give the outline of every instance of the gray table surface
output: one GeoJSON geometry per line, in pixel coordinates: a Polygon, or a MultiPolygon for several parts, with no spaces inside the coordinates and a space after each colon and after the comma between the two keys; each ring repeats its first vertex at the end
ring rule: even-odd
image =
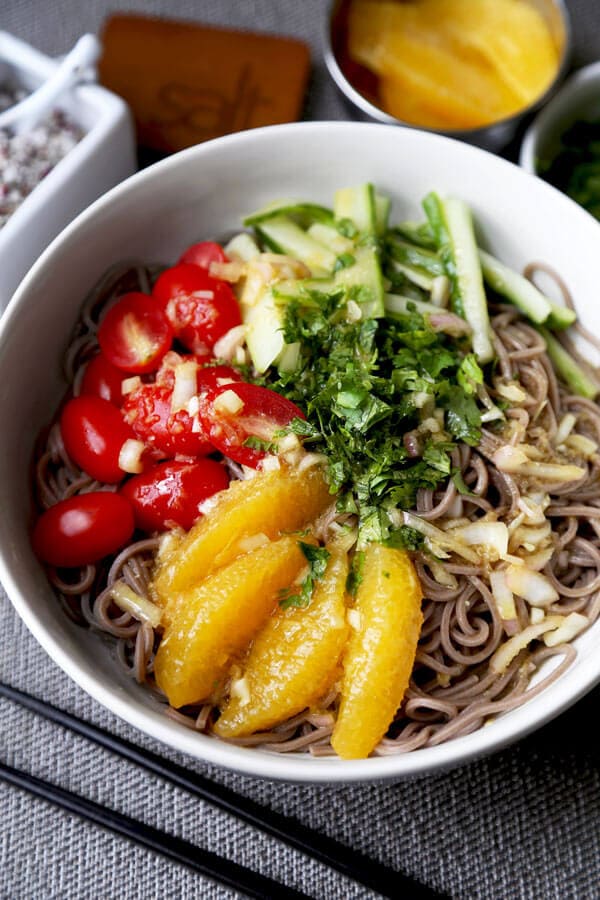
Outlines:
{"type": "MultiPolygon", "coordinates": [[[[449,773],[396,785],[368,785],[336,788],[291,786],[257,781],[190,761],[137,733],[89,698],[49,659],[26,630],[0,588],[0,678],[199,771],[279,811],[285,812],[456,898],[496,900],[600,897],[600,752],[590,724],[596,722],[600,691],[596,690],[552,724],[508,750],[449,773]]],[[[365,898],[376,896],[296,853],[194,800],[169,785],[0,700],[0,755],[5,761],[265,873],[316,898],[365,898]]],[[[107,898],[230,898],[234,894],[179,867],[0,783],[0,900],[107,898]]],[[[100,0],[0,0],[0,26],[52,54],[64,53],[84,31],[98,31],[108,12],[128,10],[299,36],[312,46],[314,75],[305,117],[315,119],[346,119],[347,112],[328,77],[321,58],[320,31],[326,5],[324,0],[143,0],[113,3],[100,0]]],[[[597,0],[570,0],[574,37],[574,66],[600,59],[600,5],[597,0]]]]}

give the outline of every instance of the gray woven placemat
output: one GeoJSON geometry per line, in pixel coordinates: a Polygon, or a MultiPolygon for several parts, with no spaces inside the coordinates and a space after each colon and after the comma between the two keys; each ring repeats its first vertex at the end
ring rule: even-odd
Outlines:
{"type": "MultiPolygon", "coordinates": [[[[291,815],[456,898],[467,900],[564,900],[600,897],[600,755],[592,731],[597,715],[600,691],[595,691],[552,725],[507,751],[449,773],[395,785],[371,785],[337,788],[292,786],[256,781],[195,763],[141,736],[90,699],[45,656],[0,591],[0,678],[199,771],[267,805],[291,815]]],[[[373,895],[286,848],[87,743],[0,700],[0,747],[3,760],[279,879],[317,898],[366,898],[373,895]]],[[[5,900],[80,900],[84,898],[228,898],[234,895],[173,864],[0,783],[0,899],[5,900]]],[[[319,55],[320,29],[326,5],[318,0],[149,0],[130,0],[122,4],[89,0],[85,5],[73,0],[4,0],[0,5],[0,25],[53,55],[66,51],[83,31],[97,31],[106,14],[119,8],[296,35],[313,47],[314,79],[306,114],[309,118],[344,118],[347,112],[326,74],[319,55]]],[[[568,4],[574,20],[575,62],[581,64],[600,57],[600,9],[596,0],[575,0],[568,4]]]]}

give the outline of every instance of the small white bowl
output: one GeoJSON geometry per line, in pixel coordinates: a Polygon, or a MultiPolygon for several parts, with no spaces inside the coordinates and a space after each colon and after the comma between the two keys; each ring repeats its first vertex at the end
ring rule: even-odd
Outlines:
{"type": "Polygon", "coordinates": [[[519,164],[527,171],[533,174],[538,174],[538,161],[552,162],[560,149],[561,137],[569,127],[579,120],[591,121],[600,119],[600,62],[596,62],[579,70],[572,75],[544,108],[539,112],[526,132],[520,150],[519,164]]]}
{"type": "Polygon", "coordinates": [[[196,241],[231,232],[248,212],[282,196],[329,204],[335,188],[370,181],[393,200],[394,220],[422,218],[421,199],[432,189],[462,197],[471,207],[486,244],[498,257],[519,270],[530,260],[549,260],[563,276],[580,304],[581,319],[590,328],[600,332],[600,308],[585,299],[595,296],[600,279],[600,231],[593,219],[558,191],[504,160],[464,143],[419,131],[376,124],[338,123],[302,123],[252,130],[203,144],[171,157],[130,178],[93,204],[59,235],[26,276],[0,324],[0,422],[5,423],[0,458],[0,577],[18,613],[49,654],[84,690],[135,727],[196,758],[261,777],[324,783],[393,779],[433,773],[499,749],[541,726],[600,682],[600,620],[576,641],[578,656],[570,668],[539,695],[473,733],[437,746],[400,755],[352,761],[293,753],[286,755],[235,746],[193,732],[168,718],[154,695],[124,674],[108,644],[88,630],[76,626],[64,615],[30,546],[31,462],[35,437],[53,416],[66,388],[60,364],[85,294],[108,267],[121,259],[141,258],[150,262],[176,261],[183,248],[196,241]]]}
{"type": "MultiPolygon", "coordinates": [[[[32,191],[0,230],[0,314],[23,276],[50,242],[74,217],[99,196],[136,170],[134,132],[128,108],[120,98],[96,84],[90,83],[80,85],[64,93],[57,105],[85,134],[79,142],[32,191]]],[[[0,84],[6,80],[29,91],[36,90],[55,70],[58,63],[11,35],[0,31],[0,84]]]]}

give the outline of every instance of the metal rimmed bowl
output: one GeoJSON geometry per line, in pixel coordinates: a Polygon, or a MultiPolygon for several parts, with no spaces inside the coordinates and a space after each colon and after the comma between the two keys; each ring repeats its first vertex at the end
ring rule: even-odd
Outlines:
{"type": "Polygon", "coordinates": [[[559,63],[553,79],[544,92],[533,102],[515,114],[480,128],[451,130],[429,128],[399,119],[387,112],[376,101],[376,97],[362,92],[349,75],[347,69],[347,15],[351,0],[333,0],[329,4],[324,36],[324,57],[329,72],[350,106],[354,117],[358,119],[421,129],[457,138],[491,150],[498,150],[510,141],[523,119],[538,109],[551,97],[566,73],[570,56],[572,39],[569,13],[563,0],[526,0],[544,16],[559,52],[559,63]]]}

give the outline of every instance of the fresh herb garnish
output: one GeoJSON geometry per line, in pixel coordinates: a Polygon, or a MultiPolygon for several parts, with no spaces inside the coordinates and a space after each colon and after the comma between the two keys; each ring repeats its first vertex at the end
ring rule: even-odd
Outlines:
{"type": "Polygon", "coordinates": [[[298,540],[298,545],[307,560],[309,567],[309,572],[299,586],[299,590],[295,592],[290,588],[284,589],[280,594],[279,604],[283,610],[293,607],[305,608],[310,605],[316,581],[324,576],[330,554],[326,549],[298,540]]]}
{"type": "Polygon", "coordinates": [[[365,555],[364,551],[357,551],[353,556],[349,572],[346,583],[346,589],[351,596],[355,596],[358,588],[363,580],[363,571],[365,559],[365,555]]]}

